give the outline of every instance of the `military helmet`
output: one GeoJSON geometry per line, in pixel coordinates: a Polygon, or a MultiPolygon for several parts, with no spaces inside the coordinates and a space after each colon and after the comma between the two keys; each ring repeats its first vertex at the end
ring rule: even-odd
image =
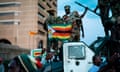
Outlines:
{"type": "Polygon", "coordinates": [[[65,5],[64,8],[66,9],[70,9],[70,5],[65,5]]]}

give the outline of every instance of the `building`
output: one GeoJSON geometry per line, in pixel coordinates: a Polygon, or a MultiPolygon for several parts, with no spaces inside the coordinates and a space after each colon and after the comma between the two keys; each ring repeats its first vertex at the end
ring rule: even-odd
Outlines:
{"type": "MultiPolygon", "coordinates": [[[[57,4],[57,0],[0,0],[0,41],[2,42],[7,41],[13,45],[17,45],[23,48],[31,49],[36,48],[46,48],[47,46],[47,32],[44,28],[44,23],[46,19],[49,15],[48,11],[46,11],[52,9],[57,10],[57,4]]],[[[57,11],[55,12],[55,16],[57,15],[57,11]]]]}

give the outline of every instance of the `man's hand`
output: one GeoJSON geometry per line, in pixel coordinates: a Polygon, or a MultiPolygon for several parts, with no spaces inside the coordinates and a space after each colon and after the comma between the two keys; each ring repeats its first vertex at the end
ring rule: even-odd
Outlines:
{"type": "Polygon", "coordinates": [[[82,38],[84,38],[84,34],[82,34],[82,38]]]}

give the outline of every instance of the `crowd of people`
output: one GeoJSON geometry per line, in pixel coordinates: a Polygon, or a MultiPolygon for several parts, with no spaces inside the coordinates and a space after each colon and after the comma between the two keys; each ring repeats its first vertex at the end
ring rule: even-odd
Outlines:
{"type": "MultiPolygon", "coordinates": [[[[50,62],[55,62],[52,60],[53,56],[51,53],[48,53],[45,58],[45,59],[41,59],[43,58],[39,56],[40,57],[37,57],[33,58],[32,56],[25,54],[21,54],[17,56],[10,60],[10,62],[8,64],[8,71],[6,72],[51,72],[51,67],[50,62]],[[42,60],[43,60],[45,61],[43,62],[42,60]]],[[[120,72],[120,54],[118,53],[114,53],[111,57],[107,58],[108,57],[103,57],[105,58],[104,61],[100,55],[97,55],[93,56],[92,62],[93,60],[93,66],[91,66],[91,68],[87,71],[90,72],[120,72]]],[[[0,58],[0,72],[5,72],[5,69],[7,68],[4,67],[3,60],[4,59],[0,58]]]]}
{"type": "Polygon", "coordinates": [[[88,72],[120,72],[120,54],[119,53],[115,53],[109,58],[105,58],[107,59],[103,61],[101,58],[101,56],[97,55],[93,56],[93,65],[89,70],[88,72]]]}
{"type": "MultiPolygon", "coordinates": [[[[62,48],[63,42],[61,41],[54,41],[51,44],[49,52],[45,49],[42,50],[42,56],[34,57],[31,56],[27,54],[21,54],[17,56],[10,60],[9,64],[8,65],[8,72],[51,72],[51,67],[50,63],[52,62],[56,62],[61,61],[63,62],[63,46],[62,48]]],[[[120,43],[120,25],[120,17],[118,17],[117,19],[116,17],[117,22],[111,29],[111,40],[117,43],[114,44],[117,44],[116,47],[115,53],[110,57],[105,59],[106,60],[101,60],[102,57],[98,55],[93,56],[93,66],[87,71],[90,72],[120,72],[120,53],[119,55],[120,49],[119,51],[120,43]]],[[[84,37],[84,32],[81,19],[83,18],[86,13],[88,8],[86,6],[85,10],[82,15],[79,15],[77,11],[75,11],[71,13],[70,10],[70,5],[69,7],[68,5],[64,7],[65,11],[65,15],[63,16],[63,20],[65,23],[66,25],[69,21],[70,22],[74,25],[71,26],[73,27],[71,36],[70,40],[72,41],[76,41],[76,42],[80,41],[80,30],[82,30],[82,37],[84,37]]],[[[102,10],[100,11],[101,15],[100,18],[101,17],[103,24],[104,28],[105,26],[105,35],[108,36],[108,28],[106,31],[106,26],[104,20],[106,20],[105,16],[106,15],[107,15],[106,17],[108,17],[108,12],[108,8],[106,8],[106,5],[109,5],[107,4],[106,3],[104,8],[102,4],[101,1],[102,0],[98,0],[99,3],[98,7],[102,10]],[[104,11],[103,9],[105,8],[106,10],[104,11]],[[104,13],[105,15],[102,15],[104,13]]],[[[54,21],[54,13],[51,13],[51,10],[50,13],[51,16],[48,18],[46,23],[48,23],[52,24],[54,21]]],[[[3,59],[1,57],[0,59],[0,72],[5,72],[5,68],[6,69],[3,63],[3,59]]],[[[97,9],[96,7],[95,11],[95,13],[97,9]]]]}
{"type": "MultiPolygon", "coordinates": [[[[51,67],[51,63],[56,62],[56,60],[54,60],[56,55],[55,53],[50,52],[46,54],[45,55],[46,49],[44,49],[43,48],[42,53],[40,56],[34,57],[30,55],[26,54],[21,54],[15,57],[11,60],[10,61],[8,65],[8,72],[51,72],[52,68],[51,67]]],[[[58,63],[58,60],[57,61],[58,63]]]]}

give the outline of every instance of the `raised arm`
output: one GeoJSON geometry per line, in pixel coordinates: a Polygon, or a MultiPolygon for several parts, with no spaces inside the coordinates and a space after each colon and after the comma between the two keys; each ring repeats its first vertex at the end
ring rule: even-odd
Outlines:
{"type": "Polygon", "coordinates": [[[87,12],[88,8],[86,7],[84,12],[83,13],[80,17],[83,18],[87,12]]]}

